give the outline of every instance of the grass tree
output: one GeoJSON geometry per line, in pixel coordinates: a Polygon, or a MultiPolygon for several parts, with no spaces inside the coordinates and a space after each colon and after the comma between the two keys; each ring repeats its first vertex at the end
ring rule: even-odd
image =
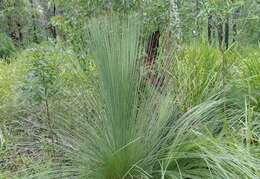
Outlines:
{"type": "Polygon", "coordinates": [[[24,178],[91,178],[95,179],[148,178],[238,178],[256,178],[260,160],[252,157],[250,151],[240,143],[228,132],[228,127],[223,127],[223,102],[220,95],[210,98],[190,109],[185,114],[181,113],[171,90],[171,80],[167,80],[167,76],[161,86],[153,82],[159,80],[161,76],[165,74],[165,69],[170,68],[169,62],[172,58],[173,53],[168,46],[166,51],[162,38],[156,65],[157,73],[156,79],[147,79],[145,67],[143,68],[145,57],[143,41],[141,37],[142,27],[140,18],[133,15],[128,17],[116,16],[93,19],[88,26],[88,33],[91,38],[91,53],[95,62],[98,78],[96,82],[98,87],[94,94],[78,89],[76,93],[76,100],[62,105],[66,106],[63,112],[56,111],[54,119],[57,128],[56,132],[60,139],[57,147],[62,153],[62,158],[57,158],[57,163],[32,175],[28,175],[24,178]]]}

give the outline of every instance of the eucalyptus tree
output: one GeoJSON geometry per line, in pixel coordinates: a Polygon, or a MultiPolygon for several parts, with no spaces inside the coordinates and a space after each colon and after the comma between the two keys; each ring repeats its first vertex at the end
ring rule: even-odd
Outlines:
{"type": "Polygon", "coordinates": [[[180,26],[181,21],[179,13],[178,0],[170,0],[170,28],[171,34],[174,39],[174,42],[176,39],[177,43],[180,42],[181,38],[182,38],[182,34],[181,25],[180,26]]]}

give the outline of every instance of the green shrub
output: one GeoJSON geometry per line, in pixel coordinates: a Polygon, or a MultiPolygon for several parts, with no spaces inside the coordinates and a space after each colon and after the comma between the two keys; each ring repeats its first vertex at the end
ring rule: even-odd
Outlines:
{"type": "Polygon", "coordinates": [[[58,80],[60,72],[59,65],[55,57],[50,55],[47,50],[43,50],[35,49],[32,54],[32,60],[28,66],[27,67],[28,69],[26,78],[22,87],[23,94],[25,95],[30,102],[34,103],[41,103],[44,99],[52,96],[56,94],[59,88],[58,87],[58,80]]]}
{"type": "Polygon", "coordinates": [[[15,47],[11,39],[12,38],[9,38],[6,34],[2,33],[0,33],[0,58],[7,59],[7,58],[12,56],[13,55],[15,51],[15,47]]]}
{"type": "Polygon", "coordinates": [[[46,42],[32,47],[22,52],[21,56],[16,61],[22,61],[26,67],[26,68],[18,86],[20,93],[20,98],[32,104],[39,104],[43,102],[46,98],[55,98],[62,95],[62,91],[70,90],[80,84],[76,79],[80,76],[84,76],[84,80],[88,81],[90,73],[95,71],[95,67],[90,66],[88,71],[83,71],[78,63],[77,58],[68,50],[64,50],[62,46],[52,44],[46,42]]]}
{"type": "MultiPolygon", "coordinates": [[[[34,46],[22,51],[13,63],[8,64],[0,61],[0,128],[2,129],[7,128],[4,132],[5,141],[5,148],[0,149],[0,157],[4,165],[1,169],[9,171],[7,176],[12,177],[11,173],[14,173],[18,170],[39,161],[29,154],[25,152],[19,153],[20,149],[13,147],[27,139],[35,140],[33,139],[36,132],[38,137],[43,139],[42,145],[51,147],[49,147],[33,149],[28,151],[34,152],[36,150],[38,155],[45,156],[47,161],[50,159],[48,153],[53,147],[46,138],[49,134],[46,128],[40,130],[32,128],[31,123],[36,123],[40,125],[49,127],[46,112],[46,100],[48,103],[48,111],[52,118],[60,107],[57,101],[63,103],[74,100],[74,96],[66,96],[67,93],[70,93],[80,85],[78,84],[87,84],[88,79],[87,74],[79,69],[81,68],[72,62],[77,61],[69,51],[65,51],[56,46],[49,43],[43,43],[34,46]],[[77,82],[76,80],[80,76],[84,76],[84,81],[77,82]],[[38,117],[35,119],[36,113],[38,117]]],[[[36,166],[30,171],[37,171],[36,166]]],[[[41,168],[45,166],[38,166],[37,167],[41,168]]]]}

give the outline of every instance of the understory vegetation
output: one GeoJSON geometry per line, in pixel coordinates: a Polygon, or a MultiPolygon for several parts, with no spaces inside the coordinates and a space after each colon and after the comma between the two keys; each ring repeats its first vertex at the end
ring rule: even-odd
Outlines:
{"type": "Polygon", "coordinates": [[[19,178],[26,179],[33,178],[52,179],[56,178],[109,179],[202,179],[206,178],[221,179],[260,179],[260,50],[259,45],[260,35],[257,25],[260,21],[258,13],[260,9],[258,1],[227,1],[190,1],[190,5],[185,1],[134,1],[130,3],[117,1],[52,1],[22,0],[9,2],[4,0],[0,5],[0,21],[5,23],[0,32],[0,179],[19,178]],[[24,16],[31,14],[30,19],[17,21],[14,14],[19,12],[24,16]],[[198,19],[194,23],[192,14],[198,19]],[[243,24],[249,28],[244,32],[243,24]],[[255,7],[249,13],[248,7],[255,7]],[[47,30],[42,29],[48,23],[47,30]],[[192,4],[198,8],[192,9],[192,4]]]}

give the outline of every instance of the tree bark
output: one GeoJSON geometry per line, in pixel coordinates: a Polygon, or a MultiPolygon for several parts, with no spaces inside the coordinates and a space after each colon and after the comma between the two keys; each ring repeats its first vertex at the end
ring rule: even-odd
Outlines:
{"type": "Polygon", "coordinates": [[[47,29],[48,29],[49,33],[53,39],[56,39],[57,37],[57,32],[56,27],[52,25],[51,21],[52,17],[55,17],[56,15],[56,7],[55,0],[52,0],[52,6],[48,11],[48,21],[49,21],[47,29]]]}
{"type": "Polygon", "coordinates": [[[200,7],[199,0],[196,0],[196,27],[197,33],[196,31],[197,37],[198,39],[200,36],[200,35],[201,31],[200,33],[201,29],[200,31],[199,17],[198,18],[200,11],[200,7]]]}
{"type": "Polygon", "coordinates": [[[218,22],[217,27],[218,35],[219,47],[222,48],[223,48],[223,36],[224,32],[223,29],[223,24],[222,19],[219,18],[217,24],[218,22]]]}
{"type": "Polygon", "coordinates": [[[208,40],[209,44],[212,44],[212,26],[213,28],[212,23],[212,16],[209,12],[208,19],[208,40]]]}
{"type": "Polygon", "coordinates": [[[237,20],[239,16],[240,12],[240,9],[237,9],[234,14],[233,17],[233,24],[232,28],[233,32],[233,40],[232,40],[234,44],[236,42],[237,32],[237,20]]]}
{"type": "Polygon", "coordinates": [[[32,17],[33,29],[33,41],[37,43],[38,43],[37,31],[35,30],[37,30],[36,25],[35,11],[34,4],[33,0],[30,0],[31,8],[32,17]]]}
{"type": "MultiPolygon", "coordinates": [[[[58,38],[57,37],[57,32],[56,27],[52,25],[52,34],[54,39],[58,38]]],[[[57,16],[56,15],[56,7],[55,0],[53,0],[53,17],[57,16]]]]}
{"type": "Polygon", "coordinates": [[[225,23],[225,49],[228,49],[229,45],[229,17],[227,17],[225,23]]]}
{"type": "Polygon", "coordinates": [[[9,35],[13,40],[12,32],[13,34],[12,27],[12,22],[11,24],[12,20],[11,16],[7,16],[7,20],[8,30],[9,35]]]}
{"type": "Polygon", "coordinates": [[[153,66],[154,66],[158,51],[160,35],[160,31],[158,30],[154,32],[153,32],[149,38],[148,43],[146,49],[146,55],[145,62],[145,66],[149,68],[153,68],[153,66]]]}
{"type": "Polygon", "coordinates": [[[171,27],[170,32],[171,36],[174,40],[176,42],[176,46],[179,47],[179,44],[181,40],[182,36],[181,26],[180,24],[181,22],[179,12],[178,3],[177,5],[178,1],[176,0],[171,0],[170,3],[170,29],[171,27]]]}
{"type": "Polygon", "coordinates": [[[18,38],[21,44],[23,41],[23,35],[22,30],[22,26],[18,21],[17,24],[17,29],[19,37],[18,38]]]}

